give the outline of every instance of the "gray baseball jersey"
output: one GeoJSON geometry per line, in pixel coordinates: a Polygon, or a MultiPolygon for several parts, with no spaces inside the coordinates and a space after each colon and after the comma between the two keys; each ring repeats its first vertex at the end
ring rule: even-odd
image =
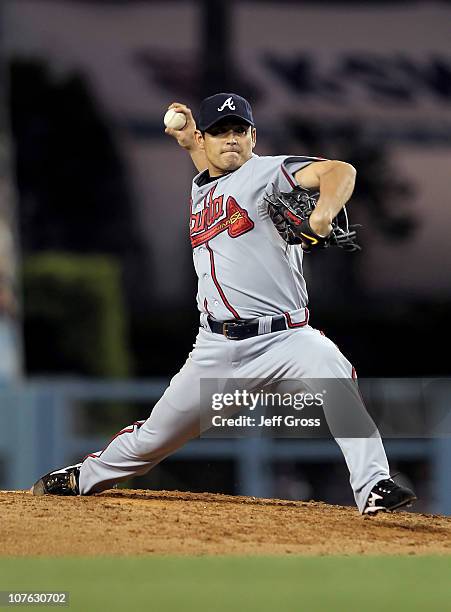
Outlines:
{"type": "MultiPolygon", "coordinates": [[[[190,216],[190,233],[195,267],[199,280],[197,302],[201,315],[201,326],[192,351],[183,367],[175,376],[147,420],[134,423],[120,431],[105,449],[91,454],[84,460],[80,470],[80,493],[85,494],[102,491],[115,483],[148,471],[186,442],[201,432],[201,404],[200,383],[201,379],[243,379],[251,381],[289,379],[353,379],[353,367],[332,341],[308,324],[307,293],[302,271],[302,249],[298,246],[288,247],[280,237],[266,211],[264,195],[276,186],[283,191],[290,191],[294,185],[293,172],[319,159],[310,157],[253,157],[233,172],[213,180],[205,173],[198,174],[193,181],[190,216]],[[237,319],[258,319],[258,335],[242,340],[234,340],[211,331],[207,317],[222,321],[237,319]],[[287,329],[271,333],[271,316],[285,315],[287,329]]],[[[329,404],[324,414],[350,470],[350,481],[358,508],[362,512],[371,490],[377,482],[389,477],[389,468],[382,442],[376,429],[372,436],[347,438],[334,433],[333,424],[340,421],[333,404],[329,404]]],[[[349,394],[342,403],[349,412],[355,411],[356,416],[365,410],[355,385],[347,385],[344,392],[349,394]]]]}
{"type": "Polygon", "coordinates": [[[302,249],[297,246],[288,247],[279,235],[268,215],[263,197],[276,186],[282,191],[291,191],[295,184],[293,174],[303,167],[319,159],[310,157],[269,156],[261,157],[254,155],[237,170],[213,181],[205,182],[206,172],[197,175],[193,181],[191,203],[190,236],[193,249],[194,266],[199,279],[197,301],[199,311],[221,321],[231,319],[248,319],[298,310],[307,306],[307,292],[302,270],[302,249]]]}

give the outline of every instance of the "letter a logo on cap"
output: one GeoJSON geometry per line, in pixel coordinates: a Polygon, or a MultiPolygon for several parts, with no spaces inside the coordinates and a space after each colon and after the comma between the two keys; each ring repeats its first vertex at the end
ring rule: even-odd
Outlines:
{"type": "Polygon", "coordinates": [[[222,106],[217,109],[219,113],[220,112],[223,111],[226,106],[231,110],[236,110],[236,108],[233,102],[233,101],[232,97],[230,97],[226,99],[222,106]]]}

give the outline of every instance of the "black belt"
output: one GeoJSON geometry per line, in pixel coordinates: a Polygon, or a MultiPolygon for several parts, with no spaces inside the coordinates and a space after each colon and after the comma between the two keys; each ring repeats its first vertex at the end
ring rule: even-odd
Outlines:
{"type": "MultiPolygon", "coordinates": [[[[251,321],[239,320],[220,322],[208,317],[207,319],[212,332],[223,335],[228,339],[237,340],[243,340],[258,335],[259,331],[259,324],[258,320],[251,321]]],[[[273,317],[271,321],[271,326],[267,333],[285,330],[288,328],[285,316],[281,316],[273,317]]]]}

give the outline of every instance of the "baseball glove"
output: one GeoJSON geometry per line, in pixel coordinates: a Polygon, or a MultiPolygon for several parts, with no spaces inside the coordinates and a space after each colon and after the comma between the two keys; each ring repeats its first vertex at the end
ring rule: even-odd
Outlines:
{"type": "Polygon", "coordinates": [[[347,213],[345,206],[332,221],[332,232],[326,237],[321,237],[312,230],[309,223],[309,218],[317,203],[319,196],[319,192],[312,192],[299,186],[294,187],[291,192],[282,192],[273,184],[274,189],[273,193],[263,197],[268,206],[268,213],[281,237],[289,245],[301,244],[304,251],[308,252],[321,248],[326,248],[330,246],[336,246],[350,252],[362,250],[356,241],[357,236],[356,229],[360,225],[349,225],[347,213]]]}

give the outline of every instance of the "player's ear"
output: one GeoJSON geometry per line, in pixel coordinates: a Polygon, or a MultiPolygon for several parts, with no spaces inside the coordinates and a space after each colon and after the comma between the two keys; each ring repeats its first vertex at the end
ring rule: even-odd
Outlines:
{"type": "Polygon", "coordinates": [[[251,128],[252,144],[252,149],[254,149],[256,145],[256,128],[251,128]]]}
{"type": "Polygon", "coordinates": [[[198,146],[201,150],[204,150],[204,138],[202,132],[196,129],[194,135],[195,141],[198,146]]]}

